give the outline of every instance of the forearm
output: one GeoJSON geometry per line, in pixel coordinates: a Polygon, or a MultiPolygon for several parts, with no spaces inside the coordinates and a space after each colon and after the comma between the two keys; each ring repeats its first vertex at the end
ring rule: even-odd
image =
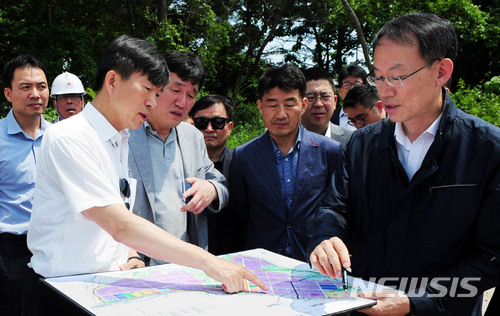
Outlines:
{"type": "Polygon", "coordinates": [[[123,204],[90,209],[83,213],[94,221],[111,235],[115,240],[128,246],[150,257],[173,263],[180,264],[205,271],[213,260],[212,255],[200,248],[176,238],[167,232],[148,221],[126,210],[123,204]]]}

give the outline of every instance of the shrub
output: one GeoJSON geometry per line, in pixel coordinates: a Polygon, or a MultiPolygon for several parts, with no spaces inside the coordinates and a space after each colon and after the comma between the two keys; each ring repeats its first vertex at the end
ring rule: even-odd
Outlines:
{"type": "Polygon", "coordinates": [[[452,97],[457,107],[470,114],[478,117],[492,124],[500,127],[500,76],[492,77],[492,80],[485,83],[484,87],[480,85],[473,87],[467,87],[462,79],[459,80],[457,92],[452,93],[452,97]]]}

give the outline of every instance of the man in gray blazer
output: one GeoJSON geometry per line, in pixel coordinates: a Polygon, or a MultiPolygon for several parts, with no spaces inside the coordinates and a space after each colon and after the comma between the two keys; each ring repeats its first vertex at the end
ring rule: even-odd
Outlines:
{"type": "Polygon", "coordinates": [[[341,143],[344,148],[353,133],[354,132],[329,122],[335,110],[337,103],[337,97],[332,79],[328,72],[321,68],[317,67],[313,67],[303,71],[306,78],[306,97],[308,100],[307,108],[302,116],[301,123],[307,130],[329,137],[341,143]]]}
{"type": "MultiPolygon", "coordinates": [[[[202,133],[190,124],[183,122],[194,104],[205,77],[205,70],[200,59],[193,54],[182,52],[169,52],[164,55],[170,71],[170,81],[165,87],[158,101],[158,106],[152,109],[150,117],[138,130],[131,130],[129,142],[130,149],[129,162],[131,177],[137,179],[136,195],[133,212],[149,220],[177,237],[206,249],[208,245],[207,216],[203,212],[207,207],[209,212],[217,212],[228,202],[228,191],[223,183],[225,179],[223,175],[215,169],[208,156],[202,133]]],[[[164,262],[152,260],[150,264],[159,264],[164,262]]]]}

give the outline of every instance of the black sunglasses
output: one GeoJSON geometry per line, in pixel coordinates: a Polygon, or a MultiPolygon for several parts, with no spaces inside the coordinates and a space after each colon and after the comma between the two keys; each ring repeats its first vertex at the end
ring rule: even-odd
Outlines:
{"type": "Polygon", "coordinates": [[[208,118],[206,117],[197,117],[195,118],[194,119],[194,124],[196,128],[200,130],[204,130],[207,129],[209,122],[214,130],[218,130],[223,129],[225,125],[228,120],[227,118],[219,117],[208,118]]]}
{"type": "Polygon", "coordinates": [[[130,209],[130,202],[129,204],[128,199],[130,196],[131,191],[130,190],[130,186],[127,180],[128,179],[122,178],[119,180],[120,190],[121,194],[128,200],[125,203],[125,207],[126,205],[127,209],[130,209]]]}

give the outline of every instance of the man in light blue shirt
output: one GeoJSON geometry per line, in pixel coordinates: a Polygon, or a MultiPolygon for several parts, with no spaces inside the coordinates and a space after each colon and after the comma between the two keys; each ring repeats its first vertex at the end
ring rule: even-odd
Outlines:
{"type": "Polygon", "coordinates": [[[4,94],[7,100],[12,104],[12,108],[6,117],[0,120],[0,315],[13,315],[20,314],[22,291],[28,263],[31,256],[26,244],[26,235],[31,213],[35,179],[36,175],[36,162],[44,131],[51,124],[44,120],[41,114],[46,109],[49,98],[48,82],[44,66],[32,56],[22,55],[13,59],[6,64],[4,71],[4,94]]]}

